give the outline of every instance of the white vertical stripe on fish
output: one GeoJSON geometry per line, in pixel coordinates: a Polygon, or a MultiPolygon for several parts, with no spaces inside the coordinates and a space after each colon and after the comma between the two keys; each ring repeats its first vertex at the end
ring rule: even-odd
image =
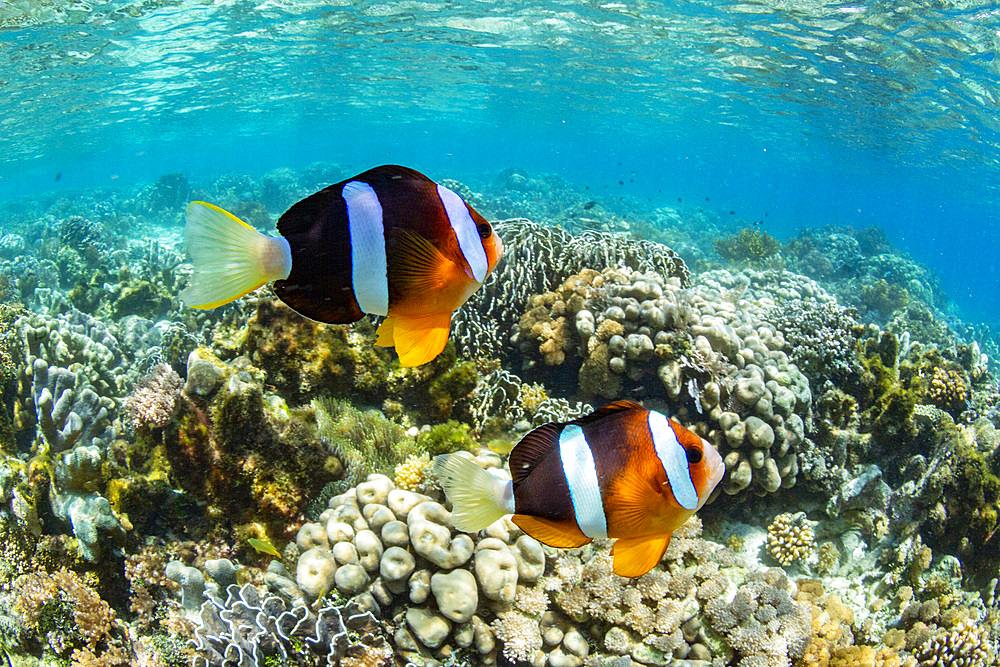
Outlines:
{"type": "Polygon", "coordinates": [[[591,538],[607,538],[607,522],[600,491],[593,454],[581,427],[577,425],[567,425],[559,436],[559,452],[563,471],[567,481],[577,522],[584,535],[591,538]]]}
{"type": "Polygon", "coordinates": [[[388,314],[388,282],[382,207],[374,190],[369,184],[358,181],[350,181],[343,186],[342,195],[347,205],[352,265],[352,284],[359,307],[365,313],[384,315],[388,314]]]}
{"type": "Polygon", "coordinates": [[[445,187],[437,185],[438,194],[443,204],[450,223],[456,235],[460,248],[472,271],[474,279],[480,283],[484,281],[488,270],[488,261],[482,240],[479,234],[477,224],[472,218],[465,203],[456,193],[445,187]]]}
{"type": "Polygon", "coordinates": [[[648,425],[653,439],[655,451],[667,476],[673,494],[680,506],[686,509],[695,510],[698,506],[699,499],[691,477],[690,470],[685,449],[678,440],[676,434],[665,416],[655,411],[650,411],[648,417],[648,425]]]}

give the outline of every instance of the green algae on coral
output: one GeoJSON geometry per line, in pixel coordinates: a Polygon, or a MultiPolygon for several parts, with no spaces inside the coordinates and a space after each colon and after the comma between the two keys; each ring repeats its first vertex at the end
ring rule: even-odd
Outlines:
{"type": "Polygon", "coordinates": [[[713,243],[713,247],[716,253],[725,260],[736,263],[744,263],[752,265],[763,265],[777,255],[780,248],[780,242],[765,232],[753,227],[746,227],[734,236],[716,239],[713,243]]]}

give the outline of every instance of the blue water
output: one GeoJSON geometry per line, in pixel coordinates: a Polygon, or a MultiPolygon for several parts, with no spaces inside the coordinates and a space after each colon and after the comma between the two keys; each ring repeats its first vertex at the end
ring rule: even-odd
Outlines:
{"type": "Polygon", "coordinates": [[[646,199],[652,208],[681,199],[744,221],[764,220],[764,229],[781,238],[817,225],[882,226],[893,243],[936,271],[963,319],[1000,322],[998,248],[1000,244],[1000,65],[1000,6],[973,2],[848,3],[796,0],[757,2],[486,2],[358,2],[153,0],[103,3],[0,1],[0,201],[47,192],[148,182],[167,172],[182,172],[195,182],[233,171],[257,175],[276,167],[302,168],[317,160],[334,162],[352,173],[385,161],[408,164],[436,178],[487,175],[513,165],[538,173],[553,173],[596,192],[646,199]]]}

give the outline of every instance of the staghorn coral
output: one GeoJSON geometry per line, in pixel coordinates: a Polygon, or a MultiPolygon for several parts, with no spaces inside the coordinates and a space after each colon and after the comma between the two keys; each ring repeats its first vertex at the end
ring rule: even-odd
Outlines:
{"type": "Polygon", "coordinates": [[[788,513],[778,514],[768,528],[768,534],[766,542],[766,551],[784,568],[796,561],[807,558],[815,549],[815,538],[813,529],[805,517],[805,513],[800,512],[795,514],[788,513]]]}

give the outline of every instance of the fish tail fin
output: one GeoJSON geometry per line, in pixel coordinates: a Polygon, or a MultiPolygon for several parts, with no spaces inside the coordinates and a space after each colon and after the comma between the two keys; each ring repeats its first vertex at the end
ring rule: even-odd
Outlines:
{"type": "Polygon", "coordinates": [[[289,244],[285,239],[266,236],[224,209],[205,202],[192,201],[186,209],[185,241],[195,269],[190,283],[181,293],[181,298],[192,308],[211,309],[228,303],[270,281],[287,277],[291,269],[291,256],[289,244]]]}
{"type": "Polygon", "coordinates": [[[403,367],[418,366],[433,360],[444,348],[447,342],[451,324],[451,312],[441,315],[429,315],[421,317],[403,317],[390,315],[382,322],[377,331],[378,337],[375,344],[386,347],[394,346],[403,367]]]}
{"type": "Polygon", "coordinates": [[[505,515],[514,513],[513,491],[511,483],[492,475],[472,461],[456,454],[444,454],[434,458],[433,471],[449,500],[453,505],[451,520],[456,529],[465,532],[474,533],[487,527],[505,515]]]}

